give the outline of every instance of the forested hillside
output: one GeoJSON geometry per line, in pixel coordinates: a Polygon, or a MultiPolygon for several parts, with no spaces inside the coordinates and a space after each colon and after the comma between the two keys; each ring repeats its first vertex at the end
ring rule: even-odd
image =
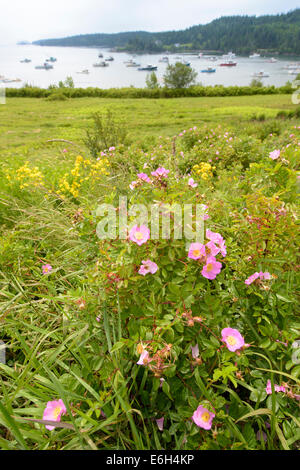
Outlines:
{"type": "Polygon", "coordinates": [[[222,52],[232,50],[240,54],[247,54],[253,51],[287,54],[300,54],[300,8],[286,14],[262,16],[258,17],[252,16],[236,16],[219,18],[206,25],[197,25],[184,30],[153,33],[143,31],[127,32],[112,34],[89,34],[57,39],[50,39],[35,41],[34,44],[51,46],[110,47],[133,52],[158,52],[180,50],[206,50],[222,52]]]}

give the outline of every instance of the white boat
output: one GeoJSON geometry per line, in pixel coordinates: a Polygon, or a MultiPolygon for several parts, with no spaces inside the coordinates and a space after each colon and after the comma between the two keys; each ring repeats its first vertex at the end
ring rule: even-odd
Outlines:
{"type": "Polygon", "coordinates": [[[132,62],[128,62],[126,65],[126,67],[137,67],[141,66],[141,64],[134,61],[130,61],[132,62]]]}
{"type": "Polygon", "coordinates": [[[252,75],[253,77],[258,78],[266,78],[270,76],[269,74],[263,71],[259,71],[261,72],[257,72],[252,75]]]}
{"type": "Polygon", "coordinates": [[[278,61],[278,60],[272,57],[272,58],[267,60],[266,62],[269,63],[277,63],[278,61]]]}
{"type": "Polygon", "coordinates": [[[100,51],[98,54],[98,58],[103,58],[103,55],[100,51]]]}
{"type": "Polygon", "coordinates": [[[257,53],[254,53],[248,57],[252,59],[255,58],[259,58],[260,56],[261,55],[257,53]]]}
{"type": "Polygon", "coordinates": [[[157,66],[152,65],[150,64],[146,65],[148,66],[140,67],[137,69],[140,71],[152,71],[157,70],[157,66]]]}
{"type": "Polygon", "coordinates": [[[26,58],[20,61],[22,63],[30,63],[31,61],[31,59],[26,58]]]}
{"type": "Polygon", "coordinates": [[[79,72],[76,73],[78,74],[89,74],[89,70],[88,69],[84,69],[86,70],[83,70],[79,72]]]}
{"type": "Polygon", "coordinates": [[[57,59],[51,56],[49,59],[46,59],[46,62],[56,62],[57,60],[57,59]]]}
{"type": "Polygon", "coordinates": [[[223,54],[222,57],[224,59],[231,59],[236,57],[236,54],[231,51],[229,52],[227,53],[229,54],[223,54]]]}
{"type": "Polygon", "coordinates": [[[110,65],[106,62],[102,61],[103,62],[95,63],[94,62],[93,67],[107,67],[110,65]]]}
{"type": "Polygon", "coordinates": [[[53,65],[50,64],[46,62],[44,64],[39,66],[35,66],[35,69],[44,69],[46,70],[53,69],[53,65]]]}
{"type": "Polygon", "coordinates": [[[169,57],[167,56],[163,56],[160,60],[159,58],[159,62],[169,63],[169,57]]]}
{"type": "Polygon", "coordinates": [[[289,71],[288,73],[291,75],[296,75],[296,77],[299,73],[300,75],[300,68],[298,69],[294,69],[289,71]]]}
{"type": "Polygon", "coordinates": [[[111,56],[109,56],[109,57],[104,60],[106,61],[112,61],[115,59],[111,56]]]}

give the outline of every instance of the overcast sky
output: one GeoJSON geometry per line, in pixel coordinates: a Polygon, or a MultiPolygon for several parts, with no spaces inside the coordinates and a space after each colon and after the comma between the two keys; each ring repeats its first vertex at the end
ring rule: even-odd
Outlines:
{"type": "Polygon", "coordinates": [[[155,31],[176,30],[199,24],[204,24],[221,16],[246,14],[255,15],[283,13],[299,7],[300,0],[182,0],[0,0],[0,44],[13,43],[20,40],[26,40],[30,41],[47,38],[63,37],[78,34],[102,32],[106,33],[138,30],[155,31]]]}

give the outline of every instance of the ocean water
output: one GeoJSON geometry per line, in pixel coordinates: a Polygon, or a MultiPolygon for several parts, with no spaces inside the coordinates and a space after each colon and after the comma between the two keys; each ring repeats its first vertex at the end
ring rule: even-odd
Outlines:
{"type": "MultiPolygon", "coordinates": [[[[132,59],[142,65],[152,64],[158,66],[157,75],[158,79],[161,84],[167,65],[159,61],[163,54],[141,55],[134,56],[126,53],[111,53],[108,49],[36,46],[32,45],[16,45],[0,46],[0,85],[2,77],[13,80],[18,78],[17,82],[2,84],[2,86],[13,87],[21,87],[26,83],[44,88],[52,84],[57,84],[61,80],[65,80],[67,76],[71,76],[76,87],[99,87],[105,89],[115,87],[145,87],[147,72],[138,70],[132,67],[126,67],[125,61],[132,59]],[[43,64],[50,56],[57,58],[52,70],[36,70],[35,66],[43,64]],[[114,61],[109,63],[109,67],[93,67],[93,64],[103,60],[110,55],[114,57],[114,61]],[[77,73],[85,69],[90,70],[88,75],[77,73]],[[25,58],[31,59],[31,63],[20,63],[25,58]],[[103,52],[103,59],[98,58],[98,52],[103,52]]],[[[225,86],[234,85],[246,86],[250,84],[254,73],[263,71],[269,74],[269,78],[262,78],[263,84],[268,85],[282,86],[288,81],[293,81],[297,76],[291,75],[283,68],[293,62],[300,61],[300,57],[277,57],[278,63],[268,63],[266,58],[261,57],[254,59],[247,57],[237,57],[233,60],[237,62],[237,67],[220,67],[221,58],[215,62],[192,55],[169,54],[169,63],[173,64],[181,58],[189,61],[198,74],[197,81],[205,85],[213,85],[220,84],[225,86]],[[215,68],[217,72],[209,74],[200,72],[209,66],[215,68]]]]}

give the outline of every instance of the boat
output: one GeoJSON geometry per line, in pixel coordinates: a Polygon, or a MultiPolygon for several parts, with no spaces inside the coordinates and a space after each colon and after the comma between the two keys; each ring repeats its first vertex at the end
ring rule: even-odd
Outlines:
{"type": "Polygon", "coordinates": [[[222,57],[223,59],[227,59],[231,60],[231,59],[236,57],[236,54],[231,51],[226,54],[223,54],[222,57]]]}
{"type": "Polygon", "coordinates": [[[160,60],[159,58],[159,62],[162,62],[169,63],[169,57],[167,56],[163,56],[160,60]]]}
{"type": "Polygon", "coordinates": [[[88,69],[84,69],[86,70],[83,70],[79,72],[76,73],[78,74],[89,74],[89,70],[88,69]]]}
{"type": "Polygon", "coordinates": [[[53,65],[50,64],[46,62],[44,64],[39,66],[35,66],[35,69],[44,69],[46,70],[53,69],[53,65]]]}
{"type": "Polygon", "coordinates": [[[137,69],[140,71],[152,71],[157,70],[157,66],[152,65],[150,64],[146,65],[148,66],[140,67],[137,69]]]}
{"type": "Polygon", "coordinates": [[[190,67],[191,65],[191,63],[186,61],[182,61],[182,64],[187,66],[190,67]]]}
{"type": "Polygon", "coordinates": [[[138,67],[142,65],[138,63],[132,60],[133,61],[129,61],[126,65],[126,67],[138,67]]]}
{"type": "Polygon", "coordinates": [[[216,69],[212,68],[213,67],[209,67],[206,69],[201,70],[201,73],[212,73],[216,72],[216,69]]]}
{"type": "Polygon", "coordinates": [[[94,62],[93,67],[107,67],[110,65],[106,62],[102,61],[103,62],[95,63],[94,62]]]}
{"type": "Polygon", "coordinates": [[[106,61],[112,61],[115,59],[111,56],[109,56],[109,57],[104,60],[106,61]]]}
{"type": "Polygon", "coordinates": [[[250,55],[249,58],[253,59],[254,58],[259,58],[260,56],[260,54],[256,53],[254,53],[250,55]]]}
{"type": "Polygon", "coordinates": [[[252,76],[256,78],[266,78],[270,76],[270,75],[262,70],[262,71],[254,73],[252,76]]]}
{"type": "Polygon", "coordinates": [[[103,58],[103,54],[101,52],[98,54],[98,58],[103,58]]]}
{"type": "Polygon", "coordinates": [[[274,58],[270,58],[272,59],[269,59],[265,62],[268,63],[274,63],[278,62],[278,60],[274,58]]]}
{"type": "Polygon", "coordinates": [[[46,59],[46,62],[55,62],[58,60],[56,58],[52,57],[48,58],[50,59],[46,59]]]}
{"type": "Polygon", "coordinates": [[[4,83],[9,83],[20,82],[23,80],[19,79],[14,79],[2,78],[0,81],[2,81],[4,83]]]}
{"type": "Polygon", "coordinates": [[[291,75],[296,75],[296,76],[300,74],[300,68],[298,69],[294,69],[289,71],[288,73],[291,75]]]}
{"type": "Polygon", "coordinates": [[[229,61],[220,64],[220,66],[223,66],[232,67],[237,65],[237,62],[234,62],[230,60],[227,60],[229,61]]]}
{"type": "Polygon", "coordinates": [[[31,61],[31,59],[26,58],[20,61],[22,63],[30,63],[31,61]]]}

